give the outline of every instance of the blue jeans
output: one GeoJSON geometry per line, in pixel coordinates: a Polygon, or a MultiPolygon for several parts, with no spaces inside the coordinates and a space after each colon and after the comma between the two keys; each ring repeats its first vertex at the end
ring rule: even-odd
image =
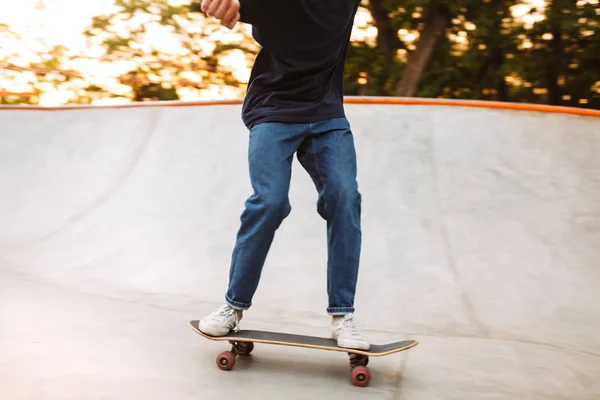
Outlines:
{"type": "Polygon", "coordinates": [[[355,146],[350,126],[346,118],[336,118],[320,122],[303,124],[281,123],[260,123],[250,130],[248,155],[250,178],[254,192],[246,201],[232,257],[226,301],[232,307],[244,310],[249,308],[258,285],[264,263],[277,229],[291,211],[288,195],[290,186],[291,168],[294,152],[303,167],[310,175],[318,192],[317,211],[327,223],[327,242],[328,254],[327,271],[328,315],[341,315],[354,311],[354,301],[359,265],[361,242],[361,195],[358,190],[355,146]]]}

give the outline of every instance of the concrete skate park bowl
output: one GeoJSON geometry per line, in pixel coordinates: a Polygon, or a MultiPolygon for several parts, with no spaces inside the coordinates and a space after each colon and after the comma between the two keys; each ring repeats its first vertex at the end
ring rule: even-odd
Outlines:
{"type": "MultiPolygon", "coordinates": [[[[600,112],[509,104],[397,99],[347,98],[347,114],[353,128],[358,153],[360,190],[363,196],[363,252],[356,304],[359,326],[373,343],[417,338],[421,344],[406,352],[370,360],[372,379],[368,388],[352,387],[346,354],[257,344],[251,357],[239,359],[232,371],[220,371],[215,364],[216,355],[229,348],[225,343],[205,340],[190,329],[186,321],[201,318],[222,304],[232,249],[244,201],[250,192],[246,159],[247,133],[240,120],[240,102],[135,104],[123,107],[0,107],[0,398],[8,400],[41,399],[322,399],[600,399],[600,112]]],[[[316,211],[317,194],[307,174],[295,159],[290,196],[292,211],[277,233],[252,309],[245,314],[241,327],[328,336],[325,224],[316,211]]]]}

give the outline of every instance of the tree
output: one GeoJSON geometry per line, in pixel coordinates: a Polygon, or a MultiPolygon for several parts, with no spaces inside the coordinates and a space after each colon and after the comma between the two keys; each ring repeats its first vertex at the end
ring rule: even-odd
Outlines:
{"type": "Polygon", "coordinates": [[[419,33],[419,39],[414,50],[409,57],[401,79],[397,85],[395,93],[398,96],[412,97],[416,95],[421,77],[429,64],[433,54],[438,44],[445,34],[450,25],[451,17],[451,12],[449,7],[439,0],[431,0],[427,5],[423,17],[422,28],[419,33]]]}
{"type": "Polygon", "coordinates": [[[434,52],[428,68],[422,74],[418,96],[430,97],[460,98],[505,101],[510,101],[510,94],[505,80],[507,72],[506,58],[517,51],[517,38],[514,34],[515,21],[510,11],[515,2],[508,0],[489,0],[482,2],[471,2],[467,7],[459,9],[447,31],[446,36],[441,38],[434,52]]]}
{"type": "Polygon", "coordinates": [[[13,95],[14,90],[10,90],[5,86],[16,78],[13,71],[8,68],[12,66],[11,60],[16,56],[16,52],[12,49],[16,48],[15,44],[18,42],[19,38],[6,24],[0,24],[0,42],[2,45],[0,48],[0,104],[10,104],[22,101],[23,96],[19,96],[19,98],[13,95]]]}
{"type": "MultiPolygon", "coordinates": [[[[548,0],[545,6],[537,9],[527,0],[364,0],[358,14],[368,14],[372,19],[363,27],[355,26],[356,32],[375,28],[376,36],[352,41],[347,56],[345,75],[345,95],[409,96],[459,98],[556,104],[600,108],[600,31],[598,0],[548,0]]],[[[196,95],[205,90],[226,91],[237,98],[244,95],[246,73],[236,74],[235,69],[249,68],[259,46],[251,39],[249,26],[240,23],[234,32],[225,31],[215,20],[203,16],[197,3],[179,5],[183,0],[116,0],[113,12],[95,18],[85,33],[90,47],[84,54],[75,54],[59,46],[49,49],[39,48],[29,65],[0,49],[0,61],[5,65],[0,71],[0,78],[13,79],[17,70],[21,81],[28,81],[28,90],[43,90],[53,87],[71,90],[74,94],[68,101],[86,103],[112,97],[127,100],[175,100],[188,93],[196,95]],[[101,81],[94,72],[101,69],[115,78],[101,81]]],[[[5,27],[3,43],[8,43],[8,32],[5,27]]]]}
{"type": "Polygon", "coordinates": [[[415,96],[537,102],[587,107],[599,107],[600,81],[600,43],[598,0],[548,0],[546,8],[537,9],[525,0],[467,0],[457,1],[435,0],[369,0],[367,8],[371,13],[378,34],[373,44],[354,42],[348,54],[346,94],[415,96]]]}
{"type": "MultiPolygon", "coordinates": [[[[440,0],[368,0],[366,7],[370,11],[377,34],[374,47],[361,43],[352,42],[347,65],[349,73],[347,77],[351,79],[358,77],[368,81],[368,94],[382,95],[415,96],[418,92],[422,77],[432,61],[437,49],[448,39],[447,35],[450,29],[456,29],[455,25],[462,25],[463,21],[452,17],[461,12],[462,8],[456,1],[440,0]],[[355,71],[355,62],[365,67],[363,71],[355,71]]],[[[355,93],[358,89],[357,85],[350,83],[348,93],[355,93]]]]}
{"type": "Polygon", "coordinates": [[[198,92],[204,89],[230,87],[242,91],[243,85],[234,73],[234,68],[224,68],[223,61],[227,56],[238,54],[238,61],[247,65],[257,50],[248,36],[248,30],[240,25],[233,33],[225,34],[218,23],[201,15],[196,4],[173,5],[167,0],[152,1],[146,0],[116,0],[114,13],[95,17],[91,25],[85,32],[91,48],[102,51],[99,61],[122,67],[117,82],[123,86],[117,94],[106,85],[96,84],[88,87],[86,91],[107,93],[112,97],[128,97],[135,101],[152,100],[179,100],[181,90],[198,92]]]}
{"type": "Polygon", "coordinates": [[[5,25],[0,25],[0,41],[3,45],[0,51],[0,82],[4,82],[3,86],[9,84],[12,89],[0,86],[0,91],[5,93],[0,101],[4,104],[25,103],[36,103],[41,95],[48,89],[65,88],[70,78],[68,74],[56,72],[62,69],[62,60],[66,57],[67,50],[61,46],[48,46],[38,41],[31,43],[27,49],[23,50],[22,38],[5,25]]]}
{"type": "MultiPolygon", "coordinates": [[[[520,50],[520,60],[513,60],[510,67],[528,84],[521,94],[526,101],[558,105],[600,108],[600,35],[600,29],[598,1],[584,1],[552,0],[542,12],[545,18],[535,24],[528,30],[523,26],[519,32],[527,36],[520,50]]],[[[533,8],[528,12],[535,13],[540,11],[533,8]]]]}

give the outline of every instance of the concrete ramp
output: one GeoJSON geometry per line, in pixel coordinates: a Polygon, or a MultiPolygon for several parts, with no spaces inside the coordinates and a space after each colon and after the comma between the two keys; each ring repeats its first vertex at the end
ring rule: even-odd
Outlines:
{"type": "MultiPolygon", "coordinates": [[[[240,103],[206,104],[180,103],[136,104],[128,107],[0,108],[0,399],[128,399],[347,399],[564,399],[595,400],[600,394],[600,112],[558,109],[503,108],[495,104],[369,99],[348,99],[347,112],[355,134],[359,165],[359,184],[363,199],[363,251],[356,307],[361,327],[373,342],[419,338],[420,345],[405,353],[371,360],[372,381],[368,388],[352,387],[345,354],[257,345],[251,358],[239,360],[232,372],[217,369],[214,357],[228,346],[200,338],[187,325],[187,320],[200,318],[222,303],[228,275],[229,262],[245,199],[250,195],[246,156],[247,132],[240,121],[240,103]]],[[[246,313],[241,327],[328,336],[325,224],[316,211],[317,194],[305,170],[294,160],[290,215],[278,232],[252,309],[246,313]]]]}

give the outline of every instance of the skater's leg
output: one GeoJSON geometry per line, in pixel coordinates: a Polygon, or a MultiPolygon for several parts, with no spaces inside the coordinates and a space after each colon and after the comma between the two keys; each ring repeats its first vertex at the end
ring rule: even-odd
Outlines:
{"type": "Polygon", "coordinates": [[[339,118],[312,124],[309,138],[304,141],[298,152],[298,159],[310,175],[318,191],[317,210],[327,223],[328,264],[327,269],[327,286],[329,302],[327,312],[333,316],[333,333],[341,347],[368,348],[369,344],[360,334],[354,324],[354,300],[358,277],[361,243],[361,195],[358,190],[356,156],[353,136],[348,121],[344,118],[339,118]]]}
{"type": "Polygon", "coordinates": [[[289,215],[291,208],[288,197],[291,174],[291,166],[293,155],[297,150],[306,132],[306,125],[298,124],[267,123],[256,126],[250,133],[249,154],[249,166],[250,178],[254,193],[247,199],[232,257],[229,286],[226,295],[226,302],[233,307],[241,309],[249,308],[260,279],[262,268],[276,232],[282,221],[289,215]]]}
{"type": "Polygon", "coordinates": [[[307,124],[262,123],[250,130],[248,155],[250,179],[254,192],[245,202],[245,208],[241,216],[241,223],[232,255],[229,278],[229,283],[225,298],[226,305],[200,322],[200,327],[204,332],[215,335],[225,335],[236,325],[242,316],[242,312],[251,306],[253,297],[258,286],[263,266],[275,234],[281,223],[289,214],[291,210],[288,197],[293,156],[305,136],[307,124]]]}
{"type": "Polygon", "coordinates": [[[338,118],[313,125],[308,139],[304,141],[298,153],[298,159],[310,175],[318,191],[317,211],[327,222],[327,233],[328,255],[327,284],[329,300],[328,314],[341,315],[354,311],[354,299],[357,282],[361,245],[361,195],[358,190],[356,159],[353,137],[349,124],[345,118],[338,118]]]}

